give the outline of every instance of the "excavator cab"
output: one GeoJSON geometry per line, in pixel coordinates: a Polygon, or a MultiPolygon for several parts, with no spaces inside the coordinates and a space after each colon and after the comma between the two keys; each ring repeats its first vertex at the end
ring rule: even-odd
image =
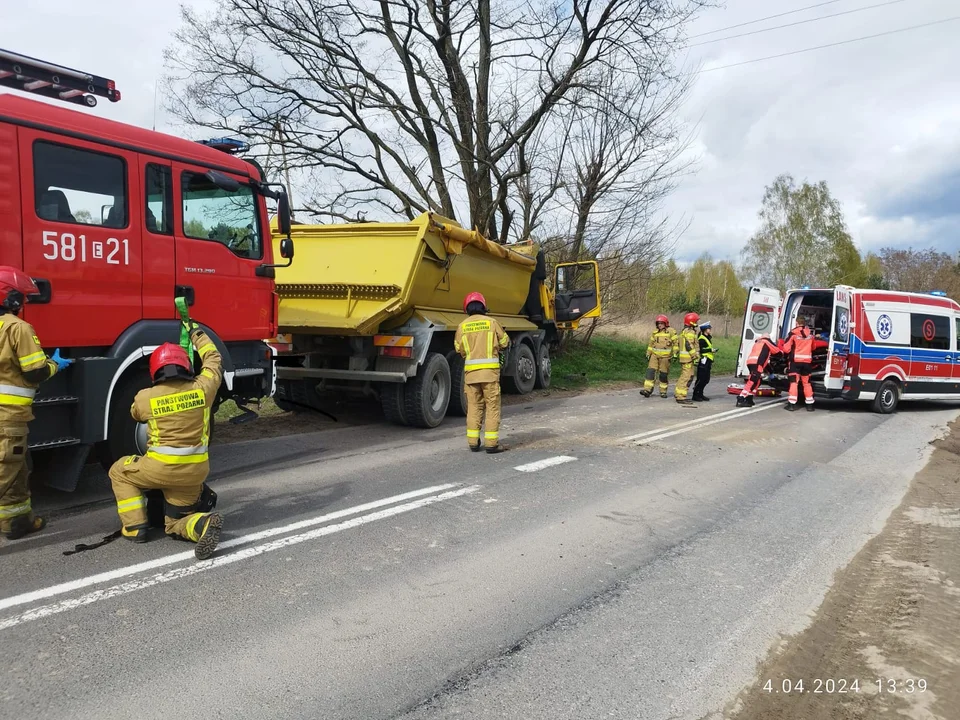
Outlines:
{"type": "Polygon", "coordinates": [[[601,317],[601,306],[599,272],[598,264],[594,261],[582,261],[584,262],[561,263],[556,266],[554,281],[555,305],[557,326],[562,329],[576,329],[582,319],[601,317]]]}

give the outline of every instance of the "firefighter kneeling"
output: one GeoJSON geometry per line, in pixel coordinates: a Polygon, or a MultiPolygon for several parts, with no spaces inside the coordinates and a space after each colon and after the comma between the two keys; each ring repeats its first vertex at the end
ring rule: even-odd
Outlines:
{"type": "Polygon", "coordinates": [[[214,344],[198,326],[191,324],[190,338],[202,360],[202,371],[195,377],[189,356],[180,346],[165,342],[151,354],[149,366],[153,386],[139,391],[130,410],[135,421],[148,423],[149,436],[146,456],[126,456],[115,462],[109,472],[122,526],[121,536],[135,542],[147,542],[148,525],[145,490],[161,490],[164,497],[165,531],[168,535],[196,543],[195,556],[203,561],[212,555],[218,543],[222,526],[222,515],[211,511],[216,503],[216,495],[204,484],[209,472],[208,447],[211,409],[222,379],[222,359],[214,344]]]}
{"type": "Polygon", "coordinates": [[[487,453],[495,454],[506,450],[499,442],[500,409],[500,353],[509,346],[509,337],[497,320],[486,316],[486,303],[482,294],[474,292],[467,295],[464,301],[464,311],[469,317],[460,324],[455,334],[454,349],[464,358],[465,388],[467,403],[467,439],[470,450],[476,452],[481,449],[480,434],[481,425],[485,425],[484,444],[487,453]]]}

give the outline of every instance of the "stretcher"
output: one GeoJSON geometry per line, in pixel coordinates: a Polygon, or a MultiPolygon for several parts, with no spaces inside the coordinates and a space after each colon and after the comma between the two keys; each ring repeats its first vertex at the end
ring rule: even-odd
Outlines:
{"type": "MultiPolygon", "coordinates": [[[[757,397],[778,397],[781,395],[781,391],[777,389],[769,387],[758,387],[754,394],[757,397]]],[[[727,393],[733,395],[739,395],[742,391],[745,385],[737,383],[732,383],[727,386],[727,393]]]]}

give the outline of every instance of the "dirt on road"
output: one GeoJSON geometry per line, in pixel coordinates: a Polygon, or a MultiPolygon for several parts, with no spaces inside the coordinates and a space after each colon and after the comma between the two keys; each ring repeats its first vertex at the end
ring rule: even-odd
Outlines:
{"type": "Polygon", "coordinates": [[[937,442],[928,465],[915,477],[900,507],[892,514],[885,527],[838,576],[812,623],[803,633],[785,640],[759,668],[756,684],[745,690],[724,716],[738,720],[875,720],[911,718],[915,720],[960,719],[960,421],[956,422],[946,438],[937,442]]]}

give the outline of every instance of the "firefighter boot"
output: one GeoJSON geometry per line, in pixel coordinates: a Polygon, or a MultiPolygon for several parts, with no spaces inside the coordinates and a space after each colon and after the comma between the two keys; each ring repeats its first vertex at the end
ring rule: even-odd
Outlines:
{"type": "Polygon", "coordinates": [[[198,519],[192,529],[196,537],[195,557],[199,560],[206,560],[212,556],[219,542],[223,521],[222,516],[216,512],[202,516],[198,519]]]}
{"type": "Polygon", "coordinates": [[[10,519],[9,528],[4,536],[9,540],[17,540],[31,533],[36,532],[44,528],[46,524],[45,518],[28,514],[18,516],[10,519]]]}
{"type": "Polygon", "coordinates": [[[121,532],[122,537],[130,541],[137,543],[144,543],[148,542],[148,533],[149,523],[142,524],[128,527],[122,527],[121,532]]]}
{"type": "Polygon", "coordinates": [[[660,397],[665,399],[668,398],[668,394],[665,390],[660,393],[660,397]]]}
{"type": "Polygon", "coordinates": [[[476,443],[476,444],[471,443],[469,446],[471,452],[478,452],[482,449],[482,445],[480,443],[476,443]]]}
{"type": "Polygon", "coordinates": [[[684,407],[695,407],[695,403],[687,398],[678,398],[676,401],[678,404],[684,407]]]}
{"type": "Polygon", "coordinates": [[[639,392],[643,397],[648,398],[652,395],[652,389],[641,389],[639,392]]]}
{"type": "Polygon", "coordinates": [[[487,454],[498,454],[507,451],[508,448],[498,443],[497,445],[485,448],[487,454]]]}

